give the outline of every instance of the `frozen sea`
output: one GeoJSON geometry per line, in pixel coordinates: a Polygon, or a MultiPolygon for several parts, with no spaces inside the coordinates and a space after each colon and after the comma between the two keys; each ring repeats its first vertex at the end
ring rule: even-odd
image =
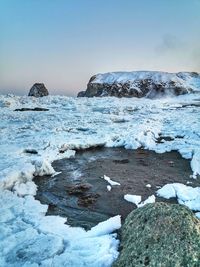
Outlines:
{"type": "MultiPolygon", "coordinates": [[[[136,149],[140,147],[160,153],[173,150],[177,150],[185,158],[190,160],[194,180],[200,173],[200,93],[154,100],[148,99],[106,97],[102,98],[72,98],[61,96],[49,96],[41,98],[21,97],[11,95],[5,96],[0,96],[0,227],[0,267],[26,267],[72,266],[77,267],[86,266],[90,267],[110,266],[118,256],[119,241],[115,231],[121,227],[120,214],[94,227],[89,231],[79,228],[71,227],[67,223],[67,218],[56,216],[46,216],[47,206],[42,204],[34,198],[37,188],[34,182],[34,176],[47,174],[56,175],[51,163],[56,159],[76,157],[76,150],[102,145],[109,147],[124,147],[128,149],[136,149]],[[16,109],[37,107],[49,109],[46,111],[14,111],[16,109]],[[170,137],[170,139],[163,138],[162,142],[156,142],[163,137],[170,137]]],[[[200,216],[200,188],[177,184],[168,184],[154,193],[167,198],[176,197],[180,203],[186,205],[200,216]]]]}

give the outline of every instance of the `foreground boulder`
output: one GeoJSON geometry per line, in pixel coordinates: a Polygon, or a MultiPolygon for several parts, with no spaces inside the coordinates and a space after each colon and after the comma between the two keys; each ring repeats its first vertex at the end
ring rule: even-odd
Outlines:
{"type": "Polygon", "coordinates": [[[122,228],[122,250],[118,259],[113,266],[116,267],[140,267],[144,266],[155,267],[196,267],[200,266],[200,222],[189,209],[184,206],[176,204],[171,205],[164,203],[156,203],[154,204],[148,204],[142,208],[139,208],[130,213],[126,219],[125,223],[122,228]]]}
{"type": "Polygon", "coordinates": [[[150,98],[159,97],[165,95],[179,95],[186,94],[191,92],[200,91],[200,74],[193,72],[185,72],[173,73],[150,71],[137,71],[133,72],[113,72],[109,73],[99,74],[92,76],[88,84],[85,92],[81,91],[78,95],[78,97],[110,96],[123,97],[142,97],[146,96],[150,98]]]}
{"type": "Polygon", "coordinates": [[[29,92],[28,96],[41,97],[49,95],[49,93],[47,89],[43,83],[35,83],[31,88],[29,92]]]}

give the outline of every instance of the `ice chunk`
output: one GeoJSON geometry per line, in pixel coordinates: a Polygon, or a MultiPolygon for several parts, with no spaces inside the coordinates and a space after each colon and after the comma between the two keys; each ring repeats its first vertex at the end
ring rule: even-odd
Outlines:
{"type": "Polygon", "coordinates": [[[105,180],[112,186],[120,185],[121,184],[117,182],[110,179],[108,176],[104,175],[103,178],[105,180]]]}
{"type": "Polygon", "coordinates": [[[200,211],[200,187],[196,187],[194,188],[190,186],[185,185],[180,183],[173,183],[171,184],[167,184],[157,191],[157,195],[168,199],[173,197],[177,197],[179,203],[185,205],[192,210],[199,211],[200,211]]]}
{"type": "Polygon", "coordinates": [[[107,190],[110,191],[111,191],[112,187],[109,185],[107,185],[107,190]]]}
{"type": "Polygon", "coordinates": [[[160,198],[161,197],[168,199],[171,198],[176,197],[176,192],[174,187],[173,184],[167,184],[165,185],[161,188],[158,190],[157,189],[157,194],[160,198]]]}
{"type": "Polygon", "coordinates": [[[35,176],[51,175],[55,174],[55,171],[51,165],[51,163],[45,159],[40,159],[42,160],[38,160],[34,162],[33,162],[35,166],[35,176]]]}
{"type": "Polygon", "coordinates": [[[138,206],[138,205],[141,201],[141,196],[140,195],[136,195],[126,194],[125,196],[124,194],[124,199],[127,201],[132,203],[138,206]]]}
{"type": "Polygon", "coordinates": [[[147,204],[154,203],[155,203],[155,201],[156,199],[154,195],[150,195],[152,196],[149,196],[146,200],[139,204],[138,203],[138,207],[142,207],[147,204]]]}
{"type": "Polygon", "coordinates": [[[37,187],[35,183],[31,181],[32,182],[22,183],[16,183],[13,189],[13,191],[18,192],[16,193],[20,196],[30,195],[34,195],[32,196],[36,195],[37,187]]]}
{"type": "Polygon", "coordinates": [[[151,188],[151,184],[147,184],[146,186],[147,188],[151,188]]]}
{"type": "Polygon", "coordinates": [[[191,163],[191,167],[193,171],[193,178],[197,178],[198,173],[200,176],[200,150],[195,149],[192,159],[191,163]]]}
{"type": "Polygon", "coordinates": [[[98,236],[105,235],[111,233],[120,228],[121,228],[121,216],[119,215],[112,217],[106,221],[102,222],[95,226],[89,231],[87,232],[88,236],[98,236]]]}

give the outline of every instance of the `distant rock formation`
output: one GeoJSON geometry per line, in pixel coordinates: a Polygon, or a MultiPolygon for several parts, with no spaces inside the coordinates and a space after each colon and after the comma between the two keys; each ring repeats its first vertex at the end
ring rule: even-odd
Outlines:
{"type": "Polygon", "coordinates": [[[41,97],[49,95],[49,93],[47,89],[43,83],[35,83],[31,88],[29,92],[28,96],[41,97]]]}
{"type": "Polygon", "coordinates": [[[172,73],[152,71],[136,71],[134,72],[113,72],[109,73],[99,74],[92,76],[88,83],[86,91],[81,91],[78,95],[78,97],[110,96],[123,97],[136,97],[140,98],[145,96],[149,98],[159,97],[165,95],[179,95],[186,94],[191,92],[200,91],[200,74],[193,72],[186,72],[172,73]]]}
{"type": "Polygon", "coordinates": [[[126,219],[125,223],[122,227],[122,238],[121,245],[122,249],[117,260],[113,265],[113,267],[143,267],[147,266],[151,267],[160,266],[186,266],[195,267],[199,266],[200,252],[200,220],[197,219],[189,209],[182,205],[174,204],[172,205],[159,202],[161,203],[148,204],[142,208],[139,208],[130,213],[126,219]]]}

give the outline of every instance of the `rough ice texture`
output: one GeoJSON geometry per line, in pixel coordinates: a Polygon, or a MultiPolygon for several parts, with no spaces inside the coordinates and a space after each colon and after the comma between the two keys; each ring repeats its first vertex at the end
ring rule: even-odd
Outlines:
{"type": "Polygon", "coordinates": [[[56,174],[51,164],[54,160],[73,157],[76,149],[83,149],[100,145],[111,147],[118,147],[122,146],[128,149],[136,149],[140,147],[162,153],[173,150],[178,150],[183,157],[191,160],[191,166],[195,178],[200,172],[199,154],[200,150],[200,114],[198,105],[199,94],[193,94],[172,98],[154,100],[133,98],[128,99],[108,98],[72,98],[57,96],[49,96],[40,98],[20,97],[9,95],[0,97],[0,202],[0,266],[14,267],[23,266],[85,266],[110,266],[118,254],[117,250],[118,242],[115,235],[111,234],[87,236],[87,232],[79,228],[72,228],[64,223],[66,220],[57,216],[45,216],[47,207],[33,199],[37,189],[34,183],[34,176],[47,174],[52,175],[56,174]],[[18,112],[13,110],[26,107],[33,108],[38,107],[50,109],[47,111],[30,111],[18,112]],[[156,142],[162,136],[169,136],[171,141],[156,142]],[[37,251],[38,257],[34,256],[37,251]]]}
{"type": "Polygon", "coordinates": [[[45,216],[47,210],[47,206],[41,204],[31,196],[27,196],[23,198],[19,197],[15,194],[9,191],[5,191],[1,193],[0,204],[0,266],[14,267],[29,266],[71,266],[75,267],[80,266],[110,266],[118,255],[117,249],[118,245],[115,234],[110,234],[121,227],[121,221],[118,215],[96,226],[87,232],[81,228],[73,228],[66,224],[66,219],[56,216],[45,216]]]}
{"type": "Polygon", "coordinates": [[[80,97],[106,96],[129,97],[142,97],[146,96],[151,98],[160,96],[165,95],[178,95],[185,94],[196,91],[200,91],[200,74],[192,72],[169,73],[165,72],[151,71],[134,71],[132,72],[111,72],[92,76],[87,86],[87,90],[85,92],[81,91],[78,95],[80,97]]]}
{"type": "Polygon", "coordinates": [[[147,266],[156,267],[160,266],[193,267],[199,267],[200,251],[200,222],[189,209],[181,205],[176,204],[172,205],[159,202],[161,203],[149,204],[141,208],[135,210],[129,214],[125,221],[125,223],[122,227],[122,249],[119,257],[112,267],[143,267],[147,266]]]}

